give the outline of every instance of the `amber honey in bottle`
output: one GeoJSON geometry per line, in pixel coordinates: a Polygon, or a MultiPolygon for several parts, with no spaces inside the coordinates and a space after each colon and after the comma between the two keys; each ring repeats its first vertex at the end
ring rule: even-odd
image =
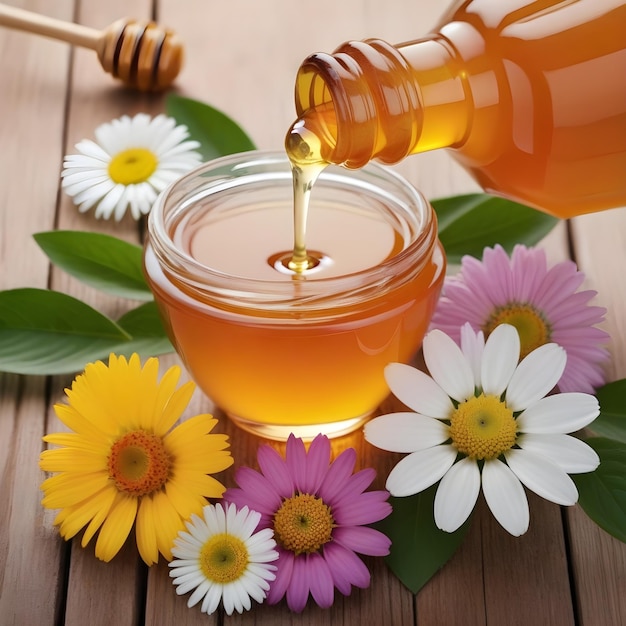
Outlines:
{"type": "Polygon", "coordinates": [[[296,78],[295,99],[298,118],[287,135],[286,148],[292,162],[301,168],[321,163],[332,163],[358,169],[373,159],[393,164],[412,154],[446,147],[487,192],[501,195],[560,217],[566,217],[626,205],[626,3],[622,0],[468,0],[455,4],[432,35],[394,46],[380,40],[345,43],[331,54],[313,54],[302,63],[296,78]]]}

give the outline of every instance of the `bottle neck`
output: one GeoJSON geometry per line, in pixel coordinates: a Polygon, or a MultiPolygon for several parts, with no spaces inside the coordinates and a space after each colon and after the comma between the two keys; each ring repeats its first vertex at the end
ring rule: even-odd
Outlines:
{"type": "Polygon", "coordinates": [[[471,113],[460,72],[451,50],[442,38],[434,37],[393,47],[380,39],[345,43],[332,54],[315,54],[305,60],[297,74],[295,98],[299,121],[292,127],[299,139],[306,135],[307,150],[312,144],[310,134],[317,139],[320,160],[356,168],[361,167],[374,158],[387,163],[396,163],[410,154],[460,144],[467,135],[471,113]]]}

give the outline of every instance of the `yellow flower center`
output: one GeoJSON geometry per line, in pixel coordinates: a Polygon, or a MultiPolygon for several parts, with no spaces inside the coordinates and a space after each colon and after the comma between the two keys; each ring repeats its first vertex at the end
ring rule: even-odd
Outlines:
{"type": "Polygon", "coordinates": [[[162,488],[167,482],[170,472],[171,460],[161,438],[153,434],[139,430],[130,432],[120,438],[112,445],[108,460],[108,467],[109,475],[119,490],[138,497],[152,493],[162,488]]]}
{"type": "Polygon", "coordinates": [[[298,554],[315,552],[331,539],[334,522],[330,509],[320,498],[309,494],[298,494],[285,500],[274,516],[274,530],[276,541],[284,548],[298,554]]]}
{"type": "Polygon", "coordinates": [[[157,168],[158,161],[155,155],[149,150],[142,148],[132,148],[123,151],[115,155],[110,162],[108,168],[108,172],[113,182],[124,185],[136,184],[147,181],[157,168]]]}
{"type": "Polygon", "coordinates": [[[232,582],[239,579],[247,568],[249,560],[248,551],[244,542],[237,537],[226,533],[220,533],[209,538],[201,548],[199,557],[201,570],[206,578],[211,581],[223,584],[232,582]]]}
{"type": "Polygon", "coordinates": [[[449,430],[452,441],[457,450],[473,459],[481,460],[486,459],[495,459],[514,445],[516,441],[517,431],[517,424],[512,412],[497,396],[482,394],[461,403],[452,415],[449,430]]]}
{"type": "Polygon", "coordinates": [[[520,337],[521,349],[520,359],[524,357],[539,346],[549,342],[551,332],[548,324],[539,311],[528,304],[510,303],[505,306],[496,309],[484,325],[483,330],[487,336],[499,325],[505,323],[512,325],[517,329],[520,337]]]}

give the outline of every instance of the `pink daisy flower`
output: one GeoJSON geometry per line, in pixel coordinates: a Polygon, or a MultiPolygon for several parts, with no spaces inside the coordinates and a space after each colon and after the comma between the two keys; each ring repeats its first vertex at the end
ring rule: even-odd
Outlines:
{"type": "Polygon", "coordinates": [[[375,471],[369,468],[353,473],[357,454],[353,448],[345,449],[332,463],[330,443],[326,436],[320,434],[311,442],[308,453],[302,440],[291,435],[287,442],[284,460],[270,445],[261,445],[257,453],[260,473],[248,467],[239,467],[235,476],[238,488],[228,488],[223,498],[239,507],[247,506],[261,514],[258,528],[273,529],[279,555],[275,580],[271,583],[267,598],[268,604],[276,604],[285,596],[290,609],[299,613],[304,609],[310,594],[318,605],[325,608],[333,604],[335,587],[344,595],[349,595],[352,586],[366,588],[370,583],[370,572],[356,553],[373,556],[388,555],[391,542],[384,534],[365,525],[377,522],[390,514],[389,493],[383,490],[365,492],[375,478],[375,471]]]}
{"type": "Polygon", "coordinates": [[[431,323],[431,327],[440,329],[459,343],[461,327],[468,321],[475,331],[482,330],[486,337],[500,324],[507,323],[516,327],[520,336],[522,358],[538,347],[547,343],[556,343],[566,350],[567,364],[557,386],[561,392],[575,391],[591,393],[605,382],[604,364],[610,355],[604,344],[609,338],[608,334],[595,326],[604,320],[606,308],[587,304],[597,293],[591,290],[577,291],[585,277],[572,261],[565,261],[548,268],[545,252],[540,249],[516,245],[510,258],[500,245],[484,249],[482,261],[470,256],[463,257],[459,274],[446,279],[441,297],[431,323]]]}

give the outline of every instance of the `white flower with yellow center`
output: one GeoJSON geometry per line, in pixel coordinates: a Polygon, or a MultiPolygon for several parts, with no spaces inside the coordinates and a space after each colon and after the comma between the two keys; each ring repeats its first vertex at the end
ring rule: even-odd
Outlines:
{"type": "Polygon", "coordinates": [[[188,532],[180,532],[171,553],[177,558],[169,563],[170,573],[178,595],[194,590],[188,601],[188,606],[192,607],[202,600],[201,611],[212,615],[222,599],[225,612],[230,616],[235,610],[240,613],[251,608],[251,598],[261,603],[265,598],[270,586],[269,582],[275,579],[276,566],[271,563],[278,558],[272,529],[267,528],[256,531],[261,515],[244,507],[238,510],[234,504],[204,506],[202,518],[194,514],[186,524],[188,532]]]}
{"type": "Polygon", "coordinates": [[[175,119],[160,115],[153,118],[146,114],[140,113],[131,118],[127,115],[101,125],[95,131],[96,142],[86,139],[75,145],[80,154],[65,156],[62,177],[62,187],[83,213],[95,206],[95,217],[107,219],[113,216],[118,222],[129,209],[135,220],[149,212],[159,192],[181,176],[201,163],[201,155],[194,151],[201,145],[196,141],[187,140],[189,134],[186,126],[176,124],[175,119]]]}
{"type": "Polygon", "coordinates": [[[439,481],[434,504],[435,522],[440,529],[451,533],[459,528],[471,514],[482,486],[484,497],[495,518],[512,535],[519,536],[529,528],[529,508],[523,485],[544,498],[561,505],[573,505],[578,500],[578,492],[568,473],[592,472],[599,464],[599,457],[587,443],[567,434],[585,427],[599,415],[598,401],[593,395],[575,392],[548,395],[562,375],[566,361],[565,350],[554,343],[545,344],[532,351],[519,363],[520,339],[515,328],[507,323],[496,327],[485,343],[482,332],[475,333],[467,323],[461,330],[461,348],[443,331],[433,330],[424,339],[423,354],[431,376],[407,365],[395,363],[386,366],[385,375],[392,392],[413,412],[400,412],[377,417],[365,425],[365,439],[384,450],[409,454],[398,463],[388,476],[386,487],[393,496],[402,497],[419,493],[439,481]]]}

